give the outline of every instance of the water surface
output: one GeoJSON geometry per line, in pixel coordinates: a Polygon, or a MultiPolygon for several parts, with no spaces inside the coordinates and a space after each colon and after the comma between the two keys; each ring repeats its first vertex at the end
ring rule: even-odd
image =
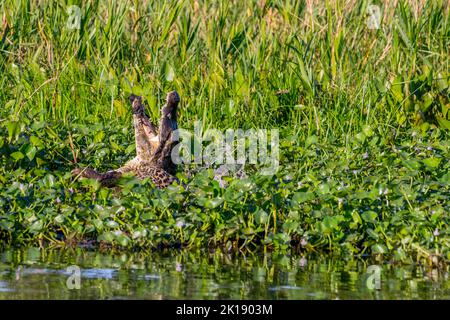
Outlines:
{"type": "Polygon", "coordinates": [[[177,251],[126,253],[107,251],[101,252],[78,248],[74,249],[43,250],[36,248],[5,249],[0,252],[0,299],[450,299],[450,282],[447,270],[439,270],[416,265],[401,266],[364,259],[331,258],[281,254],[230,254],[219,252],[177,251]],[[77,281],[77,270],[81,276],[77,281]]]}

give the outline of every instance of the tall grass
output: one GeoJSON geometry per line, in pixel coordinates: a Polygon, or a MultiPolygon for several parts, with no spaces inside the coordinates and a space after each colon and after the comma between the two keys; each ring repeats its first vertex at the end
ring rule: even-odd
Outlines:
{"type": "Polygon", "coordinates": [[[19,119],[24,116],[43,119],[60,119],[66,123],[89,121],[120,121],[127,125],[130,117],[126,96],[132,92],[145,96],[152,117],[157,117],[165,91],[177,89],[182,97],[181,126],[191,127],[194,120],[202,119],[206,126],[227,127],[285,127],[295,134],[316,134],[320,137],[336,136],[348,138],[369,125],[381,132],[426,121],[449,128],[448,101],[450,30],[449,1],[374,1],[381,9],[380,29],[370,29],[367,25],[369,1],[314,0],[294,1],[157,1],[44,1],[7,0],[1,2],[0,63],[0,101],[2,119],[19,119]],[[79,5],[82,13],[80,29],[67,29],[68,9],[70,5],[79,5]]]}
{"type": "Polygon", "coordinates": [[[450,41],[449,1],[361,1],[357,0],[189,1],[138,0],[70,1],[41,1],[1,0],[0,72],[0,238],[19,243],[45,239],[52,243],[82,239],[95,239],[125,246],[170,245],[177,243],[199,248],[208,245],[240,248],[260,245],[287,248],[296,242],[301,250],[344,252],[348,255],[389,252],[402,262],[411,251],[437,265],[439,256],[449,260],[449,138],[450,122],[449,81],[450,41]],[[182,183],[161,191],[130,179],[119,195],[93,181],[71,179],[70,168],[90,166],[103,171],[118,167],[134,156],[134,143],[128,94],[143,95],[152,119],[157,119],[166,93],[176,88],[182,98],[179,127],[192,130],[196,120],[201,120],[204,128],[280,128],[280,169],[272,176],[260,176],[258,166],[245,168],[249,178],[226,177],[218,183],[213,170],[193,170],[187,165],[177,173],[182,183]],[[82,10],[79,28],[69,28],[73,20],[74,4],[82,10]]]}

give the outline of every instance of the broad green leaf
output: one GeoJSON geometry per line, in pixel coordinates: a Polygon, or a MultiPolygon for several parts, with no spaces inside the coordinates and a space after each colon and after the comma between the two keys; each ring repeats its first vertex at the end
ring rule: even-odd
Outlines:
{"type": "Polygon", "coordinates": [[[372,211],[366,211],[368,212],[364,212],[361,216],[363,220],[367,222],[376,223],[376,219],[378,218],[378,214],[376,212],[372,211]]]}
{"type": "Polygon", "coordinates": [[[377,253],[382,254],[387,253],[387,249],[385,245],[381,244],[376,244],[371,246],[371,249],[373,253],[377,253]]]}
{"type": "Polygon", "coordinates": [[[212,198],[214,199],[209,199],[205,202],[204,206],[209,209],[213,209],[217,207],[222,204],[224,200],[221,198],[212,198]]]}
{"type": "Polygon", "coordinates": [[[450,172],[449,172],[445,174],[438,180],[442,183],[445,184],[450,185],[450,172]]]}
{"type": "Polygon", "coordinates": [[[30,227],[30,231],[32,232],[36,232],[40,231],[43,227],[43,221],[39,219],[32,223],[32,225],[30,227]]]}
{"type": "Polygon", "coordinates": [[[16,140],[21,130],[21,124],[18,122],[14,121],[10,121],[6,123],[6,127],[8,131],[8,140],[9,142],[14,141],[16,140]]]}
{"type": "Polygon", "coordinates": [[[292,200],[293,205],[295,206],[304,202],[312,200],[315,198],[314,193],[310,192],[296,192],[293,197],[292,200]]]}
{"type": "Polygon", "coordinates": [[[412,170],[419,170],[421,167],[420,162],[419,162],[415,160],[409,159],[407,160],[402,160],[405,166],[412,170]]]}
{"type": "Polygon", "coordinates": [[[431,158],[423,159],[422,161],[428,168],[432,169],[436,169],[439,165],[442,159],[440,158],[433,157],[431,158]]]}
{"type": "Polygon", "coordinates": [[[114,240],[115,236],[113,232],[107,231],[109,232],[105,232],[98,236],[97,240],[99,241],[112,242],[114,240]]]}
{"type": "Polygon", "coordinates": [[[402,102],[404,98],[403,93],[403,81],[401,76],[397,76],[392,83],[391,88],[392,95],[393,95],[396,101],[400,103],[402,102]]]}
{"type": "Polygon", "coordinates": [[[14,152],[11,155],[11,157],[17,161],[22,159],[24,158],[24,154],[22,152],[18,151],[14,152]]]}
{"type": "Polygon", "coordinates": [[[255,220],[257,224],[264,224],[268,222],[269,220],[269,216],[265,210],[259,209],[255,214],[255,220]]]}
{"type": "Polygon", "coordinates": [[[25,153],[28,159],[31,161],[33,160],[35,156],[37,151],[36,147],[32,146],[33,145],[28,145],[26,149],[25,148],[25,153]]]}
{"type": "Polygon", "coordinates": [[[446,120],[446,119],[440,117],[436,117],[437,120],[440,126],[441,127],[445,129],[450,130],[450,120],[446,120]]]}

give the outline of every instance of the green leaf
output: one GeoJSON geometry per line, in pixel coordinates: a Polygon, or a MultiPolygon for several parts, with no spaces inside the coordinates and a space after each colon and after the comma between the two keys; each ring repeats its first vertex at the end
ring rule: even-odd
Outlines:
{"type": "Polygon", "coordinates": [[[342,221],[343,217],[341,216],[328,216],[324,218],[321,224],[321,229],[322,227],[323,232],[329,232],[331,231],[337,227],[340,221],[342,221]]]}
{"type": "Polygon", "coordinates": [[[24,157],[23,153],[19,151],[15,151],[17,152],[13,152],[11,155],[11,157],[15,159],[17,161],[23,159],[24,157]]]}
{"type": "Polygon", "coordinates": [[[209,199],[205,202],[204,206],[209,209],[213,209],[222,204],[224,200],[222,198],[216,197],[218,198],[209,199]]]}
{"type": "Polygon", "coordinates": [[[31,136],[30,139],[31,144],[36,147],[38,148],[42,148],[44,145],[41,139],[36,136],[31,136]]]}
{"type": "Polygon", "coordinates": [[[378,214],[376,212],[372,211],[366,211],[368,212],[364,212],[361,216],[364,221],[368,222],[375,223],[377,218],[378,218],[378,214]]]}
{"type": "Polygon", "coordinates": [[[175,72],[173,68],[173,67],[168,65],[166,69],[166,79],[168,82],[172,82],[173,81],[175,76],[175,72]]]}
{"type": "Polygon", "coordinates": [[[307,201],[313,200],[315,198],[314,193],[310,192],[296,192],[293,197],[292,202],[293,206],[298,206],[298,205],[307,201]]]}
{"type": "Polygon", "coordinates": [[[306,140],[306,146],[309,146],[313,144],[317,144],[318,142],[318,137],[316,135],[313,135],[309,136],[306,140]]]}
{"type": "Polygon", "coordinates": [[[94,142],[98,143],[103,141],[105,136],[105,135],[104,131],[100,131],[96,133],[94,137],[94,142]]]}
{"type": "Polygon", "coordinates": [[[450,121],[440,117],[436,117],[437,120],[440,126],[440,127],[444,128],[448,130],[450,130],[450,121]]]}
{"type": "Polygon", "coordinates": [[[115,238],[113,233],[109,231],[107,232],[105,232],[98,236],[97,240],[99,241],[112,242],[114,239],[115,238]]]}
{"type": "Polygon", "coordinates": [[[106,225],[110,228],[116,228],[120,225],[115,221],[111,220],[107,222],[106,225]]]}
{"type": "Polygon", "coordinates": [[[439,165],[442,159],[440,158],[433,157],[431,158],[423,159],[422,161],[428,168],[432,169],[436,169],[439,165]]]}
{"type": "Polygon", "coordinates": [[[371,246],[372,253],[377,253],[382,254],[387,252],[387,249],[385,245],[381,244],[376,244],[371,246]]]}
{"type": "Polygon", "coordinates": [[[39,231],[42,230],[43,226],[43,222],[42,220],[38,220],[34,222],[30,227],[30,231],[34,233],[39,231]]]}
{"type": "Polygon", "coordinates": [[[397,76],[394,80],[391,86],[391,90],[392,94],[397,102],[401,103],[403,100],[404,99],[403,94],[403,81],[401,76],[397,76]]]}
{"type": "Polygon", "coordinates": [[[438,180],[442,183],[445,184],[450,185],[450,172],[449,172],[445,174],[438,180]]]}
{"type": "Polygon", "coordinates": [[[373,239],[377,240],[379,239],[379,235],[372,229],[368,228],[367,230],[366,228],[366,231],[370,237],[375,238],[373,239]]]}
{"type": "Polygon", "coordinates": [[[15,141],[20,133],[21,129],[21,126],[19,122],[14,121],[10,121],[6,123],[6,127],[8,131],[9,136],[8,137],[8,142],[15,141]]]}
{"type": "Polygon", "coordinates": [[[269,220],[269,216],[265,210],[259,209],[255,214],[255,220],[257,224],[264,224],[268,222],[269,220]]]}
{"type": "Polygon", "coordinates": [[[405,166],[411,170],[419,170],[421,167],[420,162],[413,160],[404,160],[402,161],[405,166]]]}
{"type": "Polygon", "coordinates": [[[120,245],[124,247],[128,246],[129,242],[130,244],[130,239],[125,235],[123,234],[121,234],[116,236],[116,240],[120,245]]]}
{"type": "Polygon", "coordinates": [[[317,189],[317,191],[318,193],[323,195],[324,194],[329,194],[330,192],[330,188],[329,184],[325,183],[321,183],[317,189]]]}
{"type": "Polygon", "coordinates": [[[65,220],[65,216],[62,214],[57,215],[54,219],[54,222],[57,224],[62,224],[65,220]]]}
{"type": "Polygon", "coordinates": [[[37,151],[36,147],[32,146],[33,145],[28,145],[25,150],[25,153],[28,159],[31,161],[33,160],[35,156],[37,151]]]}

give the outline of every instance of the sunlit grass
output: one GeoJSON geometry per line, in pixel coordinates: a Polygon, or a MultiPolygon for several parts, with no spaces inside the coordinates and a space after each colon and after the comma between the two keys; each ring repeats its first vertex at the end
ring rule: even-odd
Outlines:
{"type": "MultiPolygon", "coordinates": [[[[421,255],[448,254],[448,235],[441,230],[437,242],[430,241],[433,231],[448,228],[449,164],[448,133],[450,129],[449,76],[450,21],[448,1],[230,1],[82,1],[53,2],[10,0],[1,2],[0,63],[0,100],[1,164],[1,207],[5,211],[3,228],[7,238],[18,242],[36,238],[57,241],[56,229],[62,227],[67,238],[85,235],[115,237],[84,218],[100,208],[115,206],[116,196],[108,191],[73,183],[67,174],[76,163],[106,169],[117,167],[132,156],[134,145],[127,97],[131,92],[143,96],[151,117],[156,120],[166,92],[176,89],[182,97],[179,127],[192,129],[194,121],[201,120],[205,128],[279,128],[281,137],[281,171],[268,182],[259,182],[257,175],[249,177],[261,188],[257,196],[247,196],[249,204],[242,207],[231,200],[225,207],[211,208],[211,216],[201,214],[203,205],[196,203],[186,207],[171,202],[177,209],[168,209],[158,201],[151,204],[134,194],[122,201],[127,203],[124,220],[117,218],[119,227],[128,219],[137,219],[127,228],[125,244],[142,244],[129,235],[147,226],[137,213],[150,206],[156,220],[167,223],[173,241],[202,246],[210,236],[214,244],[235,246],[263,244],[279,248],[308,236],[312,249],[347,250],[352,253],[412,251],[421,255]],[[202,224],[180,234],[170,210],[202,224]],[[80,29],[68,28],[68,8],[77,4],[82,10],[80,29]],[[370,29],[367,24],[370,4],[380,5],[380,29],[370,29]],[[271,218],[263,228],[248,225],[261,214],[260,208],[271,218]],[[357,217],[367,211],[379,213],[380,225],[371,227],[372,214],[366,214],[367,220],[357,217]],[[27,193],[19,187],[30,184],[42,184],[40,192],[27,193]],[[408,215],[399,226],[393,213],[395,208],[408,215]],[[412,235],[410,220],[420,224],[423,218],[427,222],[412,235]],[[41,220],[47,217],[67,217],[70,223],[41,220]],[[278,190],[286,174],[295,178],[293,182],[286,182],[285,190],[278,190]],[[380,200],[376,194],[380,188],[392,190],[380,200]],[[31,234],[27,233],[36,217],[40,221],[31,234]],[[366,163],[358,157],[366,153],[372,162],[366,163]],[[228,238],[222,240],[224,229],[229,231],[228,238]],[[318,188],[325,184],[328,191],[323,193],[318,188]],[[293,228],[290,219],[303,226],[293,228]],[[394,219],[387,227],[383,219],[394,219]]],[[[226,191],[213,188],[200,193],[204,199],[223,198],[226,191]]],[[[167,240],[162,233],[152,233],[144,244],[156,245],[167,240]]],[[[139,187],[146,197],[156,196],[139,187]]],[[[180,190],[179,197],[192,197],[180,190]]]]}

